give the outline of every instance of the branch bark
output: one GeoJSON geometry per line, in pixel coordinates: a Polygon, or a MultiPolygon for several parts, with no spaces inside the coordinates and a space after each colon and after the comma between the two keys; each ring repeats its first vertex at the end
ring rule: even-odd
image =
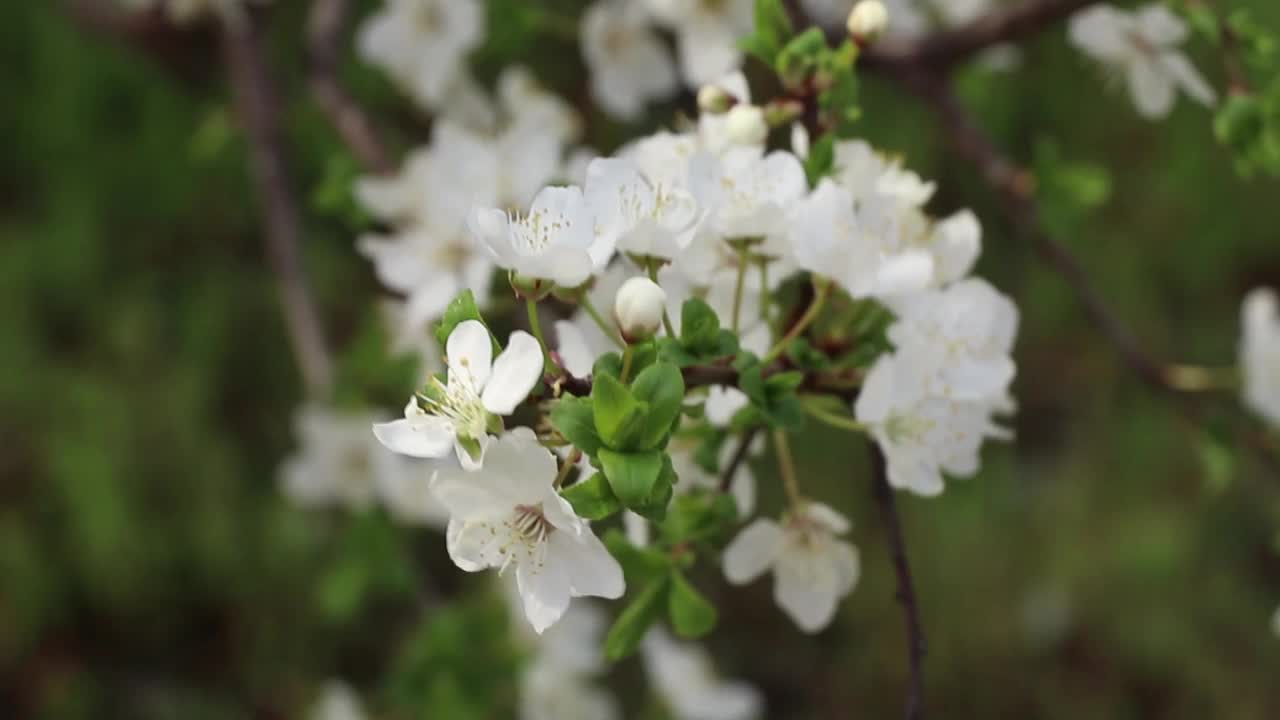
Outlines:
{"type": "Polygon", "coordinates": [[[864,50],[860,63],[875,67],[918,67],[947,68],[992,47],[1025,39],[1064,19],[1083,7],[1093,4],[1097,0],[1027,0],[1020,4],[1008,6],[988,13],[965,25],[951,29],[938,31],[916,39],[883,38],[864,50]]]}
{"type": "Polygon", "coordinates": [[[249,139],[251,176],[261,199],[268,260],[277,278],[286,327],[294,355],[310,397],[324,397],[332,386],[333,370],[331,357],[303,263],[301,251],[302,233],[300,205],[288,174],[287,160],[279,120],[281,108],[265,59],[256,15],[246,12],[241,18],[223,21],[223,50],[240,121],[249,139]]]}
{"type": "Polygon", "coordinates": [[[309,57],[309,83],[311,94],[338,134],[364,169],[377,174],[391,174],[395,167],[372,121],[339,80],[343,29],[349,12],[349,0],[314,0],[308,19],[307,42],[309,57]]]}
{"type": "Polygon", "coordinates": [[[906,720],[918,720],[924,716],[924,672],[923,665],[927,649],[927,642],[920,617],[919,608],[906,548],[904,535],[893,489],[888,483],[886,460],[878,446],[872,441],[869,445],[872,469],[872,492],[884,523],[897,585],[896,599],[902,608],[908,641],[909,678],[904,713],[906,720]]]}

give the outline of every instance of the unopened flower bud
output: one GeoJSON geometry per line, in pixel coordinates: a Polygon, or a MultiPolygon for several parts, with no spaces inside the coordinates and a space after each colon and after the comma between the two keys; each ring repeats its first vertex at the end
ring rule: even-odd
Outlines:
{"type": "Polygon", "coordinates": [[[757,106],[748,104],[739,104],[730,109],[726,115],[726,133],[730,142],[741,145],[759,145],[764,143],[768,134],[768,126],[763,109],[757,106]]]}
{"type": "Polygon", "coordinates": [[[614,318],[625,340],[629,342],[641,341],[654,335],[661,324],[666,305],[666,293],[659,285],[647,278],[641,277],[633,277],[625,282],[617,292],[614,308],[614,318]]]}
{"type": "Polygon", "coordinates": [[[715,85],[709,84],[701,87],[697,95],[698,108],[703,112],[710,114],[722,114],[729,110],[736,102],[735,98],[722,88],[715,85]]]}
{"type": "Polygon", "coordinates": [[[804,110],[803,104],[793,99],[786,99],[772,101],[763,107],[766,124],[770,127],[778,127],[789,124],[800,117],[804,110]]]}
{"type": "Polygon", "coordinates": [[[869,41],[881,34],[889,25],[889,13],[881,0],[860,0],[851,11],[847,21],[847,29],[854,38],[861,41],[869,41]]]}

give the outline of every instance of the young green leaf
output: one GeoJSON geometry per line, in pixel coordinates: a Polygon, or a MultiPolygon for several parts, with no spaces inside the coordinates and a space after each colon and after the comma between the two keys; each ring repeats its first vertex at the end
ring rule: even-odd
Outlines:
{"type": "Polygon", "coordinates": [[[457,325],[467,320],[476,320],[483,323],[483,319],[474,298],[472,290],[465,290],[454,298],[449,304],[435,330],[435,337],[442,346],[446,344],[449,336],[457,325]]]}
{"type": "Polygon", "coordinates": [[[688,351],[697,354],[704,354],[717,348],[719,344],[720,321],[714,310],[706,302],[699,298],[691,298],[682,305],[681,320],[680,343],[688,351]]]}
{"type": "Polygon", "coordinates": [[[621,565],[628,586],[637,587],[658,576],[667,574],[671,567],[671,559],[668,554],[652,548],[635,546],[629,541],[624,533],[616,529],[610,529],[604,534],[603,541],[609,551],[621,565]]]}
{"type": "Polygon", "coordinates": [[[610,375],[601,375],[594,378],[591,397],[594,425],[602,442],[611,447],[623,447],[623,441],[636,433],[635,429],[642,420],[645,409],[627,387],[610,375]]]}
{"type": "Polygon", "coordinates": [[[671,583],[668,595],[668,609],[673,628],[678,635],[688,638],[697,638],[705,635],[713,629],[718,619],[717,609],[698,592],[679,571],[672,571],[671,576],[671,583]]]}
{"type": "Polygon", "coordinates": [[[662,611],[670,585],[669,576],[663,576],[645,586],[630,604],[624,609],[608,632],[605,641],[605,655],[611,661],[618,661],[628,656],[634,652],[650,627],[658,618],[662,611]]]}
{"type": "Polygon", "coordinates": [[[603,448],[597,454],[612,491],[625,507],[635,510],[646,507],[662,473],[664,453],[654,450],[643,452],[620,452],[603,448]]]}
{"type": "Polygon", "coordinates": [[[568,500],[578,516],[592,521],[601,520],[613,515],[621,509],[621,504],[611,489],[603,473],[598,473],[561,491],[561,496],[568,500]]]}
{"type": "Polygon", "coordinates": [[[601,447],[602,443],[595,424],[592,399],[566,396],[560,399],[550,413],[550,418],[553,425],[563,437],[588,456],[595,456],[601,447]]]}
{"type": "Polygon", "coordinates": [[[646,450],[658,447],[669,433],[680,414],[685,388],[682,374],[677,366],[669,363],[661,362],[652,365],[639,374],[632,385],[631,390],[635,398],[648,406],[648,412],[644,415],[636,442],[638,449],[646,450]]]}

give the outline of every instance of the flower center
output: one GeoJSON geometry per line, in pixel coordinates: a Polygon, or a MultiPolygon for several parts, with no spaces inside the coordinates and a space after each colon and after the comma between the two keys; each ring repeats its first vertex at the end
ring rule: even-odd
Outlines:
{"type": "Polygon", "coordinates": [[[894,415],[887,420],[884,427],[886,433],[891,441],[896,444],[905,441],[922,442],[925,435],[933,429],[936,424],[931,418],[915,415],[894,415]]]}
{"type": "Polygon", "coordinates": [[[483,404],[469,370],[464,364],[449,366],[449,383],[442,383],[437,376],[431,379],[434,391],[423,396],[429,405],[428,410],[433,414],[448,418],[454,426],[455,433],[460,436],[472,438],[481,438],[486,433],[488,422],[488,413],[483,404]]]}
{"type": "Polygon", "coordinates": [[[546,519],[541,504],[535,505],[517,505],[511,527],[518,534],[527,541],[533,543],[543,543],[554,530],[554,526],[546,519]]]}
{"type": "Polygon", "coordinates": [[[553,244],[556,235],[571,228],[573,223],[561,213],[553,213],[545,209],[537,209],[522,217],[515,213],[509,216],[513,239],[513,244],[517,250],[521,250],[530,255],[540,255],[553,244]]]}

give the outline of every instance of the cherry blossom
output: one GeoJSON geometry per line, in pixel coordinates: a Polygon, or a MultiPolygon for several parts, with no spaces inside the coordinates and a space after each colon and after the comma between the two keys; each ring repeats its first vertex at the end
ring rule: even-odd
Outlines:
{"type": "Polygon", "coordinates": [[[585,11],[581,19],[580,36],[584,56],[591,72],[591,91],[597,103],[609,113],[625,119],[634,119],[640,116],[647,102],[668,97],[679,88],[674,65],[665,47],[650,25],[648,15],[642,3],[623,0],[599,0],[585,11]]]}
{"type": "Polygon", "coordinates": [[[758,690],[745,682],[721,679],[718,674],[707,651],[697,644],[676,641],[663,628],[653,628],[642,643],[642,658],[645,670],[654,688],[665,702],[676,720],[750,720],[764,716],[763,698],[758,690]]]}
{"type": "Polygon", "coordinates": [[[1239,352],[1240,365],[1243,378],[1243,398],[1245,405],[1271,424],[1280,427],[1280,309],[1275,291],[1265,288],[1258,288],[1247,294],[1242,307],[1242,336],[1239,352]]]}
{"type": "Polygon", "coordinates": [[[416,100],[429,109],[441,102],[462,70],[465,56],[484,39],[484,7],[476,0],[386,0],[384,7],[368,18],[360,29],[357,39],[357,48],[362,58],[372,64],[380,66],[416,100]]]}
{"type": "Polygon", "coordinates": [[[681,73],[687,86],[698,88],[739,65],[742,56],[737,40],[752,29],[753,0],[647,0],[648,6],[655,18],[676,34],[681,73]]]}

